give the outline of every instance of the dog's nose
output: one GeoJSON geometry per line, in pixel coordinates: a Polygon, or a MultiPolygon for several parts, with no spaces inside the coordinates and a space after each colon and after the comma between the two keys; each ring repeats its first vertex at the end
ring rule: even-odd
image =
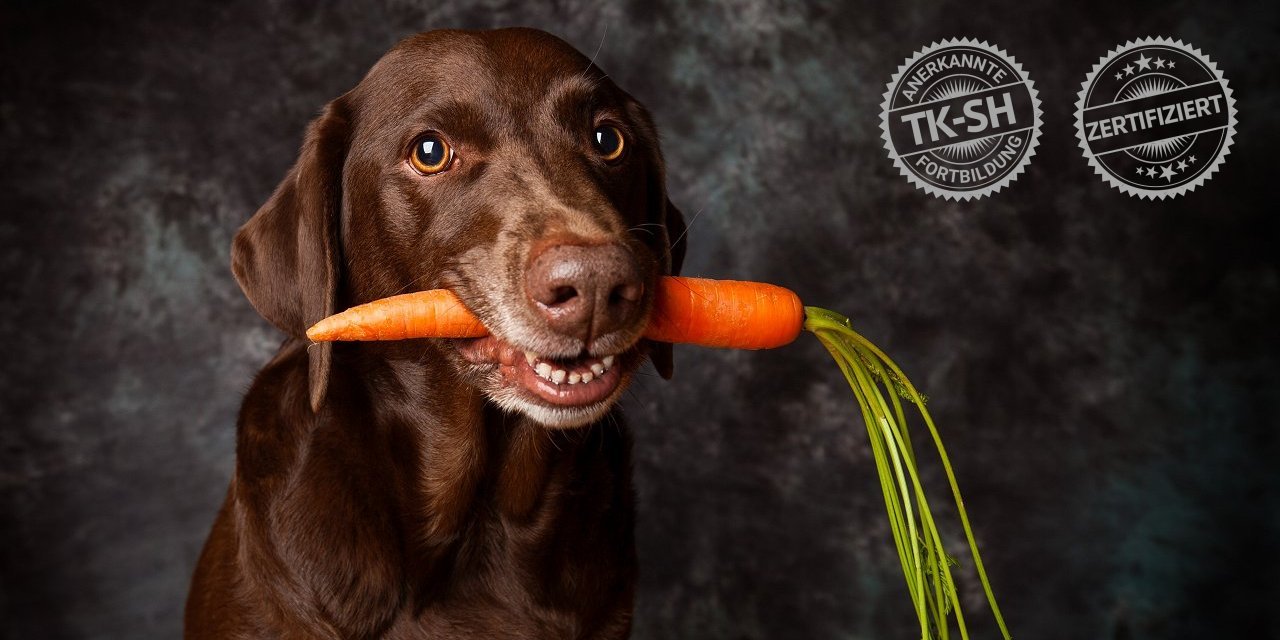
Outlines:
{"type": "Polygon", "coordinates": [[[574,243],[547,246],[533,256],[525,279],[526,293],[554,331],[582,339],[586,345],[594,338],[627,326],[636,321],[640,313],[644,287],[640,268],[630,251],[618,244],[580,245],[574,243]]]}

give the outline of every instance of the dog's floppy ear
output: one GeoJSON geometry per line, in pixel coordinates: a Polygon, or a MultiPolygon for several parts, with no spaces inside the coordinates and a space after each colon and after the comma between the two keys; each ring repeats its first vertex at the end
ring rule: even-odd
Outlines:
{"type": "MultiPolygon", "coordinates": [[[[679,275],[685,256],[687,244],[687,230],[682,212],[664,196],[664,223],[666,235],[667,259],[665,267],[669,275],[679,275]]],[[[660,376],[665,379],[671,379],[674,370],[673,347],[671,343],[654,342],[650,343],[650,358],[660,376]]]]}
{"type": "MultiPolygon", "coordinates": [[[[237,233],[232,244],[231,263],[234,276],[250,302],[262,316],[290,336],[303,337],[308,326],[334,312],[339,276],[338,224],[340,219],[342,168],[346,156],[350,127],[346,104],[339,98],[327,106],[324,112],[309,125],[299,158],[271,197],[237,233]]],[[[332,350],[329,342],[309,346],[309,395],[312,409],[318,411],[327,389],[332,350]]]]}

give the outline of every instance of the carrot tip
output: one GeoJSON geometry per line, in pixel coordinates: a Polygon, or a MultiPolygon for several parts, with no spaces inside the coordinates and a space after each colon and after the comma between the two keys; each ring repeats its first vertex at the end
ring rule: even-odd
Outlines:
{"type": "Polygon", "coordinates": [[[334,340],[334,332],[329,329],[330,324],[329,317],[318,322],[306,330],[306,337],[313,342],[325,342],[334,340]]]}

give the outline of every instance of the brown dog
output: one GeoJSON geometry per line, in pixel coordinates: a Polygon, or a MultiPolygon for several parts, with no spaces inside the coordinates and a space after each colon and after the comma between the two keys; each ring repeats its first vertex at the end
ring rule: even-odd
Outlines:
{"type": "Polygon", "coordinates": [[[255,309],[290,336],[251,385],[239,416],[235,476],[195,573],[186,611],[187,638],[622,638],[629,634],[635,570],[629,436],[611,407],[647,353],[664,376],[671,374],[671,346],[641,342],[657,276],[678,271],[683,252],[671,245],[684,233],[681,215],[666,199],[663,163],[653,123],[646,110],[569,45],[541,31],[513,29],[483,32],[436,31],[411,37],[392,49],[353,90],[332,102],[311,125],[297,162],[271,198],[237,234],[231,255],[234,274],[255,309]],[[410,290],[452,288],[495,334],[483,339],[309,345],[303,336],[309,324],[346,307],[410,290]]]}

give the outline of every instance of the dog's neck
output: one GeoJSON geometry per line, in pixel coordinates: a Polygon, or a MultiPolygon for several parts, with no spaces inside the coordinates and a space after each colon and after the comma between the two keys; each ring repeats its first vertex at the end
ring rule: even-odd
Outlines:
{"type": "MultiPolygon", "coordinates": [[[[378,350],[375,357],[361,358],[365,376],[380,378],[376,384],[352,385],[367,392],[366,402],[384,436],[406,448],[396,457],[406,490],[401,499],[421,513],[428,537],[447,539],[459,534],[469,513],[474,513],[484,499],[505,519],[521,522],[531,516],[541,501],[557,468],[570,462],[591,427],[554,432],[524,416],[506,413],[486,401],[480,391],[460,380],[437,349],[407,357],[394,351],[378,350]]],[[[349,358],[337,358],[334,366],[339,366],[349,358]]]]}

